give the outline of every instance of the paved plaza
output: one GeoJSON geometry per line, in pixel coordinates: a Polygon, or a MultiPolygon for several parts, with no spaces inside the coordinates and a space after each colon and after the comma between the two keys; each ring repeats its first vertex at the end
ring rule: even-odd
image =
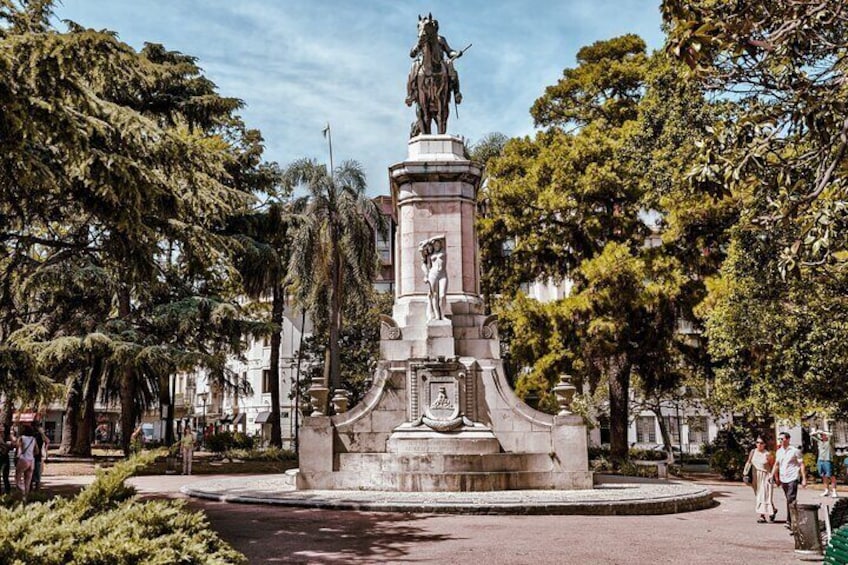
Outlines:
{"type": "MultiPolygon", "coordinates": [[[[764,563],[783,565],[803,563],[795,553],[793,540],[783,523],[785,503],[780,493],[775,498],[780,511],[777,524],[758,524],[753,509],[753,496],[749,486],[715,481],[696,481],[694,487],[710,489],[717,504],[709,509],[685,513],[645,516],[480,515],[374,512],[294,508],[266,505],[229,503],[190,499],[189,506],[206,512],[215,531],[248,557],[251,563],[414,563],[521,564],[525,563],[588,564],[702,564],[706,565],[764,563]]],[[[211,476],[186,477],[172,476],[137,477],[130,480],[143,496],[186,497],[179,492],[182,486],[235,477],[211,476]]],[[[87,484],[92,477],[48,477],[46,488],[87,484]]],[[[832,504],[832,499],[819,499],[820,489],[801,490],[798,502],[832,504]]],[[[245,482],[259,480],[258,476],[244,476],[245,482]]]]}

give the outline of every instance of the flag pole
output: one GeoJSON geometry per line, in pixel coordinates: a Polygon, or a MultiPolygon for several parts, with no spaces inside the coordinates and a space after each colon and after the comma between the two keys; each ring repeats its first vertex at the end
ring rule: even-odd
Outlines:
{"type": "Polygon", "coordinates": [[[328,139],[329,151],[330,170],[329,172],[332,177],[334,170],[332,145],[331,130],[329,122],[327,124],[323,131],[324,137],[328,139]]]}

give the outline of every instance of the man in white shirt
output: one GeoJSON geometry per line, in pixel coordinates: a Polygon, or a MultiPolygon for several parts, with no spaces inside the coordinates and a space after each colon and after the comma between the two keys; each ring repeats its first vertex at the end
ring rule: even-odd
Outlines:
{"type": "Polygon", "coordinates": [[[802,488],[806,488],[806,470],[803,461],[803,454],[800,449],[790,445],[790,436],[788,432],[781,432],[778,436],[779,448],[776,453],[776,458],[771,477],[783,488],[787,503],[787,527],[792,528],[793,517],[797,512],[797,492],[799,483],[802,488]]]}

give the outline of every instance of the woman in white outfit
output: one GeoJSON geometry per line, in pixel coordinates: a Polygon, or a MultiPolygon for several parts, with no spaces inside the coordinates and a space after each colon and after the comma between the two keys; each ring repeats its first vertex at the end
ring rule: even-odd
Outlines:
{"type": "Polygon", "coordinates": [[[17,457],[15,477],[16,486],[23,492],[24,499],[28,496],[33,475],[35,460],[39,455],[38,448],[33,430],[30,426],[26,426],[21,437],[17,441],[17,457]]]}
{"type": "Polygon", "coordinates": [[[756,495],[756,505],[755,510],[759,515],[758,523],[764,523],[768,520],[773,522],[776,514],[776,509],[773,502],[774,484],[769,480],[774,463],[774,455],[766,449],[765,440],[759,436],[756,440],[756,446],[749,454],[743,474],[747,474],[749,469],[753,470],[751,485],[756,495]]]}

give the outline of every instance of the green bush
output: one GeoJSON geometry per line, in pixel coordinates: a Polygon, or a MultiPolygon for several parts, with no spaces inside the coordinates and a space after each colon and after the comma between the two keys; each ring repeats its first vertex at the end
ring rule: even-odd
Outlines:
{"type": "Polygon", "coordinates": [[[233,433],[228,431],[225,431],[210,435],[206,440],[206,447],[215,454],[222,454],[229,450],[236,449],[242,449],[249,450],[254,447],[254,438],[240,432],[233,433]]]}
{"type": "Polygon", "coordinates": [[[719,474],[726,480],[742,480],[742,474],[750,449],[754,446],[755,432],[745,427],[736,425],[718,432],[714,441],[704,445],[703,451],[709,458],[710,469],[719,474]]]}
{"type": "Polygon", "coordinates": [[[663,461],[667,459],[668,455],[665,451],[653,449],[641,449],[631,448],[629,451],[629,459],[648,461],[663,461]]]}
{"type": "Polygon", "coordinates": [[[244,461],[279,461],[279,462],[296,460],[297,456],[292,450],[284,450],[273,446],[268,448],[260,449],[255,448],[251,449],[231,449],[224,452],[224,459],[236,459],[244,461]]]}
{"type": "Polygon", "coordinates": [[[619,466],[618,471],[621,475],[648,478],[658,478],[658,469],[656,466],[638,465],[630,461],[624,461],[619,466]]]}
{"type": "MultiPolygon", "coordinates": [[[[817,459],[817,454],[813,453],[804,453],[804,462],[807,472],[808,479],[819,479],[821,478],[818,472],[817,459]]],[[[845,469],[844,464],[844,457],[838,456],[834,456],[832,462],[832,468],[833,476],[836,476],[838,479],[844,476],[845,469]]]]}
{"type": "Polygon", "coordinates": [[[246,559],[217,536],[202,513],[187,511],[183,501],[141,501],[136,498],[133,489],[123,482],[138,469],[149,464],[162,453],[150,452],[117,464],[107,472],[100,471],[95,482],[73,498],[17,505],[13,508],[0,508],[0,563],[19,565],[27,564],[58,565],[132,564],[139,563],[162,565],[175,563],[188,564],[216,564],[245,563],[246,559]]]}

